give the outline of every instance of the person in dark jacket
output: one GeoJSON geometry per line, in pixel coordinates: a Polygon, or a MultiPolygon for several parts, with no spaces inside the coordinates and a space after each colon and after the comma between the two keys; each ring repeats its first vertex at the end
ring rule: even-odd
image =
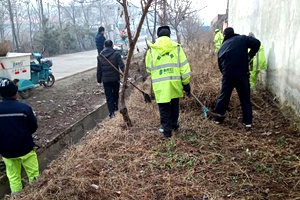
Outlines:
{"type": "Polygon", "coordinates": [[[114,66],[124,72],[124,65],[123,61],[119,52],[113,49],[113,42],[110,40],[106,40],[104,43],[105,48],[104,49],[98,57],[97,75],[97,79],[98,83],[103,83],[107,104],[109,112],[109,116],[110,118],[114,118],[115,116],[113,112],[118,110],[118,104],[119,94],[120,82],[119,84],[120,78],[120,74],[104,59],[101,55],[105,56],[114,66]]]}
{"type": "MultiPolygon", "coordinates": [[[[252,108],[250,96],[249,70],[248,65],[249,61],[253,58],[258,51],[260,46],[260,41],[252,37],[241,35],[235,34],[233,28],[229,27],[224,30],[224,40],[222,45],[218,53],[218,62],[219,68],[222,74],[222,85],[221,94],[218,100],[216,105],[215,112],[221,115],[224,115],[227,109],[233,89],[236,88],[240,101],[242,108],[243,117],[242,120],[246,128],[251,128],[252,122],[252,108]],[[250,50],[248,54],[248,49],[250,50]]],[[[213,119],[218,124],[223,122],[224,118],[213,119]]]]}
{"type": "Polygon", "coordinates": [[[100,28],[99,26],[98,32],[95,37],[95,41],[98,53],[99,55],[100,53],[104,48],[104,41],[106,40],[105,36],[104,38],[105,28],[101,26],[100,28]]]}
{"type": "Polygon", "coordinates": [[[1,154],[6,167],[6,173],[9,180],[11,190],[12,194],[16,194],[22,190],[21,173],[21,166],[23,166],[27,174],[30,184],[35,178],[39,177],[39,167],[36,153],[33,149],[34,145],[32,134],[36,131],[38,127],[36,118],[30,106],[24,103],[17,101],[17,95],[18,87],[15,83],[8,79],[2,79],[0,82],[0,95],[2,96],[2,100],[0,103],[0,154],[1,154]]]}

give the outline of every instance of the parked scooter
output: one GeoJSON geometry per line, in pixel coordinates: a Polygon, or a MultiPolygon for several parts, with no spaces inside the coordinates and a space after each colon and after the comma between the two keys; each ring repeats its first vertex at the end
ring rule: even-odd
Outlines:
{"type": "MultiPolygon", "coordinates": [[[[55,82],[55,78],[51,70],[51,68],[53,64],[51,60],[49,59],[44,59],[43,56],[44,51],[45,53],[45,48],[43,48],[43,52],[42,53],[38,52],[33,52],[32,55],[37,61],[38,62],[32,61],[30,62],[31,78],[30,80],[33,85],[38,85],[36,84],[42,85],[46,87],[51,87],[55,82]]],[[[22,98],[25,99],[29,97],[32,88],[23,90],[21,89],[19,84],[19,93],[22,98]]]]}
{"type": "Polygon", "coordinates": [[[4,56],[0,56],[0,78],[7,78],[14,81],[18,86],[18,91],[20,96],[25,99],[29,97],[32,89],[38,84],[46,87],[50,87],[55,83],[55,79],[51,71],[51,68],[53,64],[51,60],[47,59],[43,59],[43,54],[45,50],[44,48],[42,53],[37,52],[31,53],[33,54],[27,53],[19,53],[9,52],[4,56]],[[31,54],[37,61],[37,63],[33,61],[30,62],[30,58],[31,54]]]}

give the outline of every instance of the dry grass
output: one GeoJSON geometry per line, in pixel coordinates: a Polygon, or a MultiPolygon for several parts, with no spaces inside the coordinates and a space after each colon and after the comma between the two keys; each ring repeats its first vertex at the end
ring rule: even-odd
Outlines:
{"type": "MultiPolygon", "coordinates": [[[[169,140],[164,140],[157,130],[159,126],[159,117],[157,105],[153,104],[144,104],[142,95],[138,91],[133,92],[127,104],[134,126],[128,130],[121,130],[122,118],[119,113],[115,119],[103,121],[99,130],[90,132],[88,136],[78,145],[72,146],[57,160],[52,162],[42,175],[33,185],[26,188],[21,199],[79,199],[117,199],[122,200],[136,199],[140,200],[153,199],[173,199],[177,200],[196,199],[295,199],[300,197],[299,186],[300,149],[297,143],[299,136],[292,128],[264,91],[260,90],[253,99],[254,119],[254,128],[249,132],[243,129],[240,118],[241,114],[240,106],[236,93],[232,98],[225,123],[219,127],[204,117],[201,109],[194,99],[186,98],[181,101],[180,130],[169,140]]],[[[195,94],[210,108],[214,106],[220,90],[220,73],[217,68],[215,54],[208,49],[202,48],[205,43],[200,43],[196,49],[190,49],[188,55],[193,71],[191,85],[195,94]]],[[[150,89],[149,80],[143,84],[143,89],[150,89]]]]}

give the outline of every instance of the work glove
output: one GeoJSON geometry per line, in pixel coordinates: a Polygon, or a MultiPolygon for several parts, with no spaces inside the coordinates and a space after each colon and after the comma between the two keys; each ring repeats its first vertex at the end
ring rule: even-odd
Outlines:
{"type": "Polygon", "coordinates": [[[191,90],[190,84],[188,83],[187,85],[183,85],[183,89],[187,95],[188,96],[190,96],[191,90]]]}
{"type": "Polygon", "coordinates": [[[104,85],[101,83],[97,83],[98,86],[102,87],[104,85]]]}

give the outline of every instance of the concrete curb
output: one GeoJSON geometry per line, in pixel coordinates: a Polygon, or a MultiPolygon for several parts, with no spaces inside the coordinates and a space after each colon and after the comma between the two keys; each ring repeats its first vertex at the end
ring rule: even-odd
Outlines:
{"type": "MultiPolygon", "coordinates": [[[[42,172],[52,160],[56,159],[62,150],[71,145],[77,143],[80,139],[84,137],[87,131],[93,129],[100,122],[108,116],[107,104],[105,103],[98,108],[91,112],[80,120],[72,125],[68,128],[46,145],[36,151],[38,155],[39,165],[40,171],[42,172]]],[[[10,191],[8,179],[4,174],[0,179],[0,198],[2,198],[10,191]]],[[[23,174],[23,178],[24,176],[26,174],[23,174]]]]}
{"type": "MultiPolygon", "coordinates": [[[[104,103],[81,119],[69,127],[64,131],[44,146],[37,150],[36,152],[38,156],[39,166],[40,172],[46,169],[47,165],[58,157],[61,151],[65,149],[71,145],[79,142],[86,134],[90,130],[97,126],[97,124],[104,120],[109,114],[106,103],[104,103]]],[[[0,199],[10,192],[9,182],[6,175],[0,176],[0,199]]],[[[125,95],[127,99],[134,88],[130,85],[126,90],[125,95]]],[[[142,78],[139,78],[135,83],[141,82],[142,78]]],[[[22,176],[23,177],[27,176],[23,171],[22,176]]]]}
{"type": "MultiPolygon", "coordinates": [[[[94,70],[98,67],[96,66],[88,68],[87,68],[77,72],[73,74],[68,75],[63,77],[57,78],[56,81],[62,80],[70,77],[73,76],[77,75],[81,73],[89,71],[94,70]]],[[[96,74],[96,71],[95,72],[96,74]]]]}

